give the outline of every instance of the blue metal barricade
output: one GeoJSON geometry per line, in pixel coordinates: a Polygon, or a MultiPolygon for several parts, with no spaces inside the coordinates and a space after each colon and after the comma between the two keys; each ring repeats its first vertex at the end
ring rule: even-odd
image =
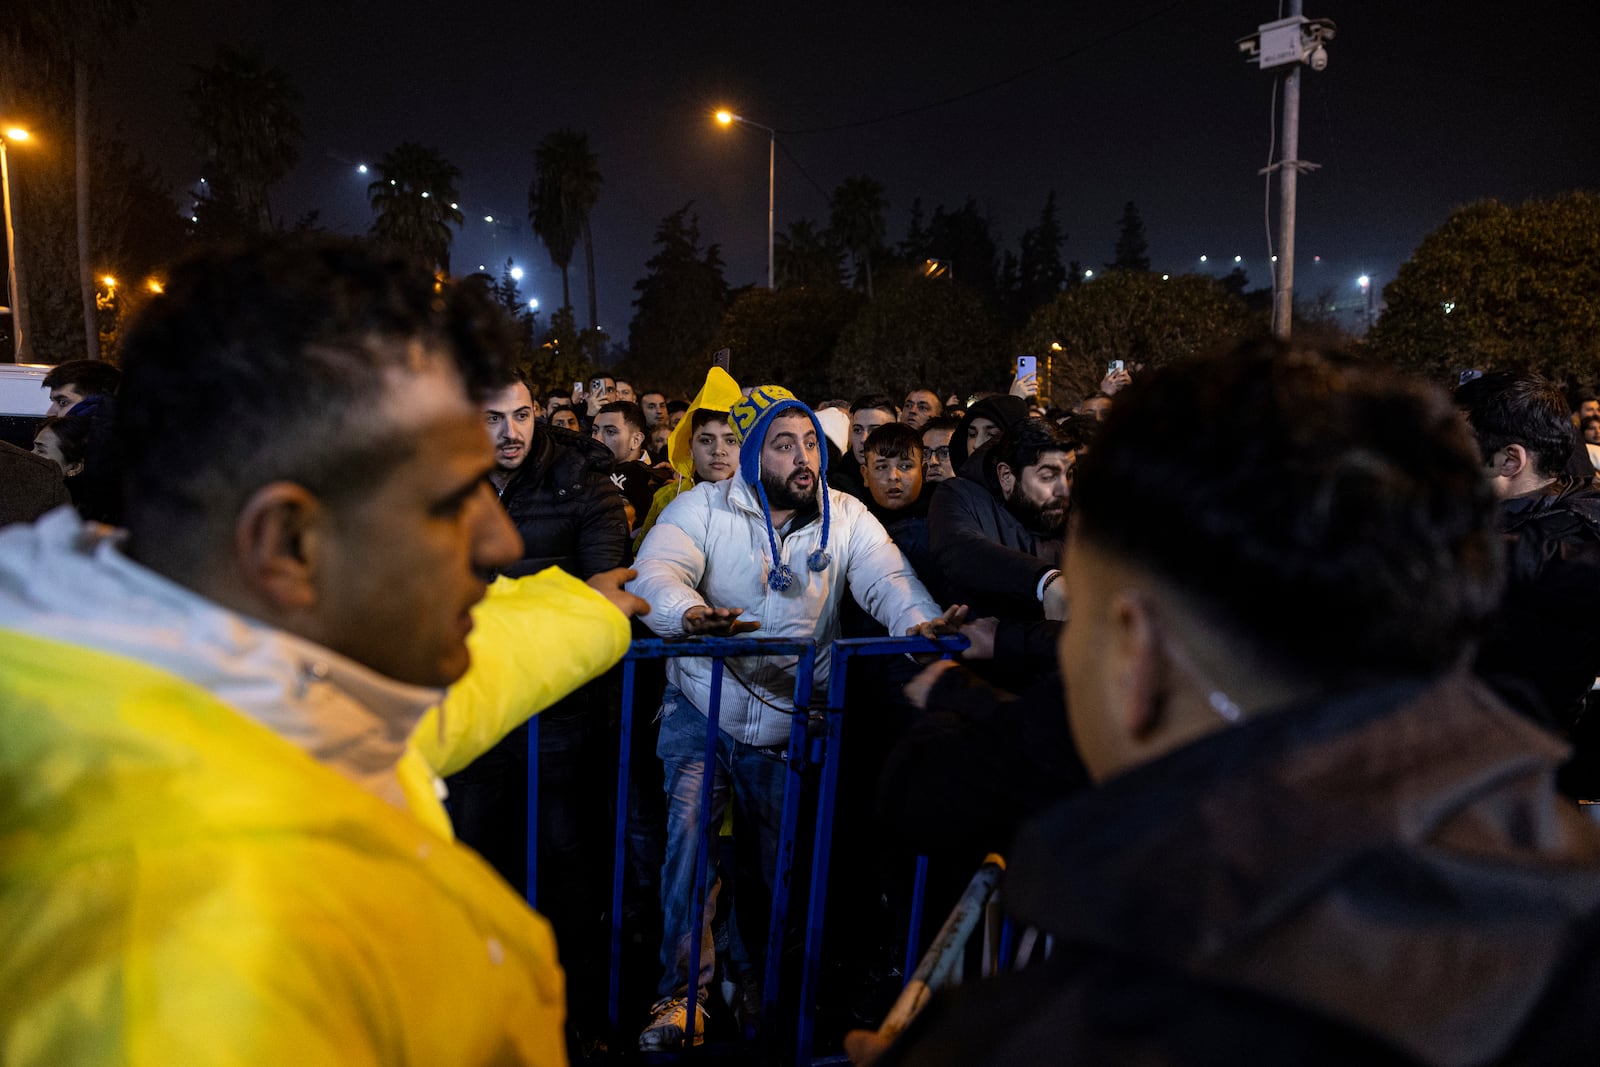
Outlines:
{"type": "MultiPolygon", "coordinates": [[[[965,637],[844,639],[831,645],[831,672],[823,738],[808,736],[817,649],[813,642],[751,636],[637,640],[623,661],[613,865],[607,1016],[614,1032],[621,1026],[622,923],[637,663],[649,659],[699,657],[713,660],[706,733],[705,766],[708,777],[715,773],[724,659],[731,657],[794,656],[796,675],[780,833],[771,885],[771,908],[764,967],[762,1018],[769,1029],[778,1016],[779,970],[788,919],[802,796],[802,776],[814,766],[820,769],[794,1063],[811,1063],[834,808],[837,792],[848,667],[852,659],[864,656],[935,654],[947,657],[967,646],[965,637]]],[[[691,919],[687,976],[692,990],[698,980],[709,871],[713,788],[709,779],[701,790],[696,857],[695,900],[691,919]]],[[[535,716],[529,726],[528,825],[528,903],[536,904],[538,808],[538,720],[535,716]]],[[[919,858],[910,952],[915,953],[927,859],[919,858]]],[[[685,1045],[692,1045],[698,1018],[689,1010],[685,1045]]]]}

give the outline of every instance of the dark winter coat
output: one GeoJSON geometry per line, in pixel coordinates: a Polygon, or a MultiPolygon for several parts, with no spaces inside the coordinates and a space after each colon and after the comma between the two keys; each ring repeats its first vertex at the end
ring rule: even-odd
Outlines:
{"type": "Polygon", "coordinates": [[[1509,704],[1551,728],[1564,731],[1571,727],[1600,669],[1600,492],[1565,483],[1544,494],[1505,501],[1501,519],[1507,542],[1507,587],[1503,602],[1479,653],[1477,671],[1509,704]]]}
{"type": "Polygon", "coordinates": [[[1043,617],[1037,590],[1040,578],[1060,564],[1062,540],[1032,531],[1008,509],[986,446],[973,455],[953,478],[937,484],[930,502],[928,518],[929,549],[952,601],[970,605],[973,617],[992,616],[1011,619],[1039,619],[1043,617]]]}
{"type": "Polygon", "coordinates": [[[558,566],[584,581],[597,573],[628,565],[630,553],[629,534],[624,499],[610,478],[615,458],[603,444],[567,430],[538,424],[527,457],[499,496],[523,541],[522,558],[502,572],[511,578],[536,573],[550,566],[558,566]]]}
{"type": "Polygon", "coordinates": [[[1048,962],[935,999],[881,1064],[1424,1064],[1452,1067],[1486,1064],[1592,1064],[1600,1033],[1600,830],[1554,791],[1552,778],[1565,753],[1556,739],[1508,709],[1475,680],[1459,675],[1432,683],[1396,684],[1262,716],[1217,733],[1063,802],[1024,828],[1013,848],[1002,894],[1008,912],[1056,939],[1048,962]]]}

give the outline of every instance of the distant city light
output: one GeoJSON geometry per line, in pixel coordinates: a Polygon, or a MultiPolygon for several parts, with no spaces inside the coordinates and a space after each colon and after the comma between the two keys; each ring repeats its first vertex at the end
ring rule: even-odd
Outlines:
{"type": "Polygon", "coordinates": [[[1442,306],[1445,314],[1449,314],[1452,313],[1456,305],[1454,302],[1444,302],[1442,306]]]}
{"type": "Polygon", "coordinates": [[[524,276],[524,272],[522,268],[518,267],[513,267],[510,272],[511,277],[515,280],[520,281],[524,276]]]}
{"type": "Polygon", "coordinates": [[[1162,279],[1163,281],[1171,279],[1169,274],[1162,274],[1162,279]]]}
{"type": "Polygon", "coordinates": [[[107,275],[102,277],[101,282],[109,288],[114,288],[116,284],[115,276],[107,275]]]}
{"type": "Polygon", "coordinates": [[[198,222],[198,217],[194,215],[191,215],[191,222],[196,223],[198,222]]]}
{"type": "Polygon", "coordinates": [[[1321,259],[1320,255],[1313,256],[1313,261],[1320,263],[1321,259]]]}
{"type": "Polygon", "coordinates": [[[363,163],[358,165],[356,169],[358,173],[364,175],[368,173],[368,166],[363,163]]]}
{"type": "Polygon", "coordinates": [[[539,306],[539,301],[535,298],[531,298],[528,302],[528,307],[533,310],[537,310],[539,306]]]}
{"type": "Polygon", "coordinates": [[[459,205],[455,202],[451,202],[450,206],[452,210],[457,210],[459,205]]]}
{"type": "Polygon", "coordinates": [[[199,183],[202,184],[207,184],[207,180],[203,177],[199,179],[199,183]]]}
{"type": "Polygon", "coordinates": [[[424,191],[420,194],[422,198],[430,198],[431,194],[427,191],[424,191]]]}
{"type": "Polygon", "coordinates": [[[1242,263],[1242,256],[1236,255],[1233,260],[1236,263],[1242,263]]]}
{"type": "Polygon", "coordinates": [[[391,179],[390,182],[391,186],[396,186],[397,184],[397,180],[391,179]]]}
{"type": "Polygon", "coordinates": [[[147,289],[153,294],[159,295],[163,293],[164,288],[161,282],[155,278],[149,278],[146,284],[147,289]]]}
{"type": "Polygon", "coordinates": [[[1092,269],[1084,271],[1084,277],[1087,279],[1093,277],[1094,273],[1092,269]]]}
{"type": "Polygon", "coordinates": [[[1199,262],[1203,263],[1207,262],[1208,258],[1206,254],[1202,254],[1199,258],[1199,262]]]}
{"type": "Polygon", "coordinates": [[[1363,289],[1369,288],[1370,280],[1369,276],[1364,274],[1357,279],[1357,285],[1363,289]]]}
{"type": "Polygon", "coordinates": [[[484,215],[484,221],[491,224],[495,221],[492,215],[484,215]]]}
{"type": "Polygon", "coordinates": [[[1278,262],[1278,255],[1273,255],[1269,258],[1271,258],[1271,262],[1278,262]]]}

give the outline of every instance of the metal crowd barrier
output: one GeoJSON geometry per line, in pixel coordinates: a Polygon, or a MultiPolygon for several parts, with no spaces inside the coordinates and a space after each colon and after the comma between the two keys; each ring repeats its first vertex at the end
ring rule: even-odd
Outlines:
{"type": "MultiPolygon", "coordinates": [[[[609,953],[608,1018],[612,1031],[619,1032],[621,1011],[622,910],[625,882],[636,665],[642,660],[690,657],[712,658],[711,697],[707,717],[705,773],[714,774],[725,658],[756,656],[796,656],[794,710],[787,752],[784,798],[771,901],[762,990],[762,1020],[769,1033],[778,1016],[780,963],[787,927],[803,785],[802,775],[821,767],[797,1016],[795,1064],[811,1064],[835,802],[838,786],[846,690],[851,660],[862,657],[934,653],[947,657],[968,647],[964,636],[933,639],[885,637],[837,640],[831,647],[831,675],[825,707],[811,709],[817,647],[814,642],[762,637],[709,637],[635,640],[623,662],[609,953]],[[823,712],[825,733],[812,738],[807,727],[814,709],[823,712]]],[[[708,877],[713,789],[707,781],[700,794],[695,897],[686,974],[691,987],[698,979],[708,877]]],[[[536,907],[538,807],[538,716],[534,716],[528,730],[528,804],[527,891],[529,904],[536,907]]],[[[927,857],[919,857],[907,961],[916,958],[927,857]]],[[[690,1010],[684,1047],[692,1047],[697,1014],[690,1010]]]]}

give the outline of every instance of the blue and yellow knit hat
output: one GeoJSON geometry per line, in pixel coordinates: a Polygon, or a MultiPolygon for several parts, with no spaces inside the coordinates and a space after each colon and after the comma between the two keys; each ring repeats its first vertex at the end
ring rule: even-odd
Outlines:
{"type": "MultiPolygon", "coordinates": [[[[772,590],[782,592],[794,586],[795,575],[781,560],[772,523],[769,502],[761,478],[760,459],[768,428],[775,417],[786,412],[803,413],[812,422],[820,445],[824,438],[824,431],[814,412],[787,390],[775,385],[762,385],[730,406],[730,420],[740,444],[740,474],[754,490],[761,504],[772,555],[772,566],[766,581],[772,590]]],[[[825,571],[832,562],[827,548],[830,531],[830,513],[827,486],[827,449],[819,447],[818,493],[822,519],[821,543],[807,558],[807,567],[814,572],[825,571]]]]}

